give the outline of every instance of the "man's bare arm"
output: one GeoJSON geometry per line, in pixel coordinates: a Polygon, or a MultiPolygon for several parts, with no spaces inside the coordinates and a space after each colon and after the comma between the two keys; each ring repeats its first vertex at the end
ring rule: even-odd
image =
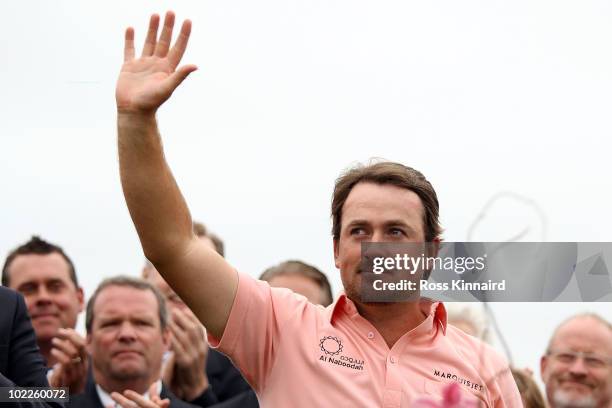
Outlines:
{"type": "Polygon", "coordinates": [[[160,18],[156,15],[152,15],[141,58],[135,58],[134,31],[131,27],[126,30],[125,41],[124,62],[117,82],[116,95],[118,114],[118,142],[121,182],[129,211],[138,233],[145,255],[182,299],[186,302],[210,333],[219,339],[223,333],[237,288],[238,277],[228,263],[194,235],[189,210],[166,162],[155,116],[157,110],[188,75],[197,69],[194,65],[185,65],[177,68],[185,51],[191,30],[191,22],[187,19],[183,24],[174,46],[170,48],[175,14],[167,12],[159,40],[157,35],[160,18]]]}

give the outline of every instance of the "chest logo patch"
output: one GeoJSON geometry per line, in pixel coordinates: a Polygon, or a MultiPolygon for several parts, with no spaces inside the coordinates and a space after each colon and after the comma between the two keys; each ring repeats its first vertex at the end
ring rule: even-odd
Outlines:
{"type": "Polygon", "coordinates": [[[320,341],[320,347],[321,351],[328,355],[334,356],[339,354],[343,351],[343,346],[341,340],[334,336],[324,336],[320,341]]]}
{"type": "Polygon", "coordinates": [[[363,371],[365,363],[363,359],[359,359],[341,354],[344,348],[341,339],[335,336],[327,336],[320,338],[319,347],[322,353],[319,358],[319,361],[338,366],[342,366],[359,371],[363,371]]]}

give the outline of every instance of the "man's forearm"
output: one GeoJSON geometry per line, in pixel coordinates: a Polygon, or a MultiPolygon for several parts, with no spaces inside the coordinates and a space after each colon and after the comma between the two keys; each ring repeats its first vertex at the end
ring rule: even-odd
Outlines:
{"type": "Polygon", "coordinates": [[[185,245],[193,235],[190,215],[188,208],[165,160],[155,117],[152,113],[120,113],[118,115],[118,142],[121,182],[128,207],[147,258],[153,262],[162,262],[183,250],[185,245]]]}

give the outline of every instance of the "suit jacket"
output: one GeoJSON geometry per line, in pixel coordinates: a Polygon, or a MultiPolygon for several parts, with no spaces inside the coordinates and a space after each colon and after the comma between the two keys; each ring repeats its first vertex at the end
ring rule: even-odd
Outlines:
{"type": "MultiPolygon", "coordinates": [[[[70,396],[70,402],[67,406],[67,408],[105,408],[102,404],[97,392],[95,383],[92,381],[87,383],[84,393],[70,396]]],[[[162,388],[159,396],[163,399],[168,398],[170,401],[170,408],[198,408],[197,406],[190,404],[179,399],[168,390],[166,386],[162,384],[162,388]]]]}
{"type": "Polygon", "coordinates": [[[220,403],[212,406],[215,408],[256,408],[259,406],[255,393],[228,357],[221,353],[213,349],[209,349],[208,358],[206,364],[206,372],[213,392],[220,403]]]}
{"type": "MultiPolygon", "coordinates": [[[[23,296],[12,290],[1,286],[0,287],[0,387],[49,387],[46,375],[47,368],[37,346],[35,333],[32,327],[23,296]]],[[[64,407],[62,403],[48,402],[14,402],[9,403],[0,403],[0,406],[7,406],[25,408],[64,407]]]]}

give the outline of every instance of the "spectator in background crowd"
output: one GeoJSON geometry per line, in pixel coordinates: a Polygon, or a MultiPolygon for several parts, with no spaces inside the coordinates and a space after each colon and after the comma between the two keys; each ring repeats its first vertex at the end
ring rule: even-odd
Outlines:
{"type": "Polygon", "coordinates": [[[157,289],[144,280],[128,277],[115,277],[104,280],[98,287],[88,302],[86,313],[87,347],[91,357],[93,376],[93,381],[87,384],[84,393],[70,396],[70,406],[77,408],[102,408],[119,404],[125,408],[132,407],[165,406],[169,403],[170,408],[192,408],[196,406],[182,401],[172,394],[160,380],[161,374],[162,358],[170,343],[169,319],[164,299],[157,289]]]}
{"type": "Polygon", "coordinates": [[[37,344],[50,370],[48,376],[50,384],[55,387],[68,387],[71,393],[83,392],[88,372],[88,355],[85,348],[85,339],[75,331],[78,316],[84,305],[84,293],[78,282],[75,267],[61,247],[43,240],[34,235],[30,240],[10,252],[5,261],[2,272],[2,284],[20,292],[25,298],[36,336],[37,344]]]}
{"type": "MultiPolygon", "coordinates": [[[[23,297],[11,289],[0,287],[0,340],[0,387],[48,387],[44,362],[36,344],[36,338],[33,330],[23,297]]],[[[53,407],[60,408],[62,404],[55,402],[25,402],[0,403],[1,406],[17,406],[23,408],[49,408],[53,407]]]]}
{"type": "MultiPolygon", "coordinates": [[[[175,395],[196,405],[204,407],[209,405],[213,402],[223,402],[223,408],[237,407],[246,408],[258,407],[257,399],[253,391],[237,369],[227,357],[215,350],[209,348],[203,333],[203,326],[191,311],[174,291],[169,286],[150,262],[146,261],[141,275],[159,290],[165,298],[172,318],[169,325],[172,334],[170,348],[171,352],[163,370],[163,377],[166,383],[175,395]],[[206,391],[206,398],[199,397],[206,391]]],[[[220,238],[215,235],[215,240],[211,239],[211,235],[202,223],[193,222],[193,231],[206,245],[217,251],[223,251],[224,245],[220,238]]]]}
{"type": "Polygon", "coordinates": [[[517,384],[522,400],[524,408],[546,408],[546,404],[543,396],[531,373],[524,370],[513,368],[512,370],[512,374],[517,384]]]}
{"type": "Polygon", "coordinates": [[[315,267],[301,261],[295,260],[289,260],[269,268],[262,273],[260,279],[268,282],[271,287],[280,287],[287,288],[306,297],[311,303],[326,306],[330,305],[333,301],[333,297],[330,284],[325,274],[315,267]]]}
{"type": "Polygon", "coordinates": [[[612,324],[598,315],[588,313],[574,316],[564,322],[554,331],[545,354],[541,359],[541,375],[546,387],[546,394],[550,408],[610,408],[612,404],[612,324]]]}

